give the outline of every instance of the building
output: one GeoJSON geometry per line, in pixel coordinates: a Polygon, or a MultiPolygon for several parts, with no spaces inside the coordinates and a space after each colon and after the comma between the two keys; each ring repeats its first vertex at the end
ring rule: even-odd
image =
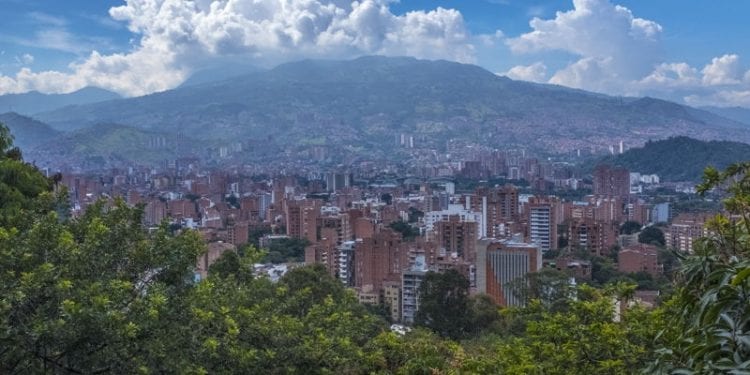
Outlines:
{"type": "Polygon", "coordinates": [[[704,225],[710,216],[709,214],[698,214],[684,213],[677,216],[670,225],[665,233],[666,247],[673,248],[691,254],[694,250],[694,244],[697,239],[707,236],[708,232],[704,225]]]}
{"type": "Polygon", "coordinates": [[[618,271],[627,273],[646,272],[655,277],[659,275],[663,272],[663,266],[658,263],[658,250],[656,246],[644,244],[637,244],[639,245],[624,248],[618,252],[618,271]]]}
{"type": "Polygon", "coordinates": [[[317,241],[317,219],[320,214],[320,202],[316,200],[301,200],[293,201],[287,201],[285,213],[286,223],[286,232],[289,237],[302,239],[306,239],[311,242],[317,241]]]}
{"type": "Polygon", "coordinates": [[[519,306],[522,302],[514,294],[509,283],[522,278],[529,273],[539,271],[542,267],[542,252],[536,244],[531,244],[509,240],[483,240],[478,247],[477,278],[477,292],[488,294],[495,302],[502,306],[519,306]]]}
{"type": "Polygon", "coordinates": [[[329,228],[334,233],[336,245],[352,239],[352,228],[350,224],[349,216],[346,212],[342,214],[339,214],[322,216],[317,218],[316,229],[316,237],[320,237],[322,232],[329,228]]]}
{"type": "Polygon", "coordinates": [[[528,232],[530,241],[538,245],[543,253],[552,250],[558,249],[557,214],[558,199],[552,198],[543,198],[533,197],[528,200],[527,211],[528,232]]]}
{"type": "Polygon", "coordinates": [[[381,296],[379,292],[372,287],[372,285],[368,285],[362,288],[356,288],[356,291],[359,303],[366,305],[376,306],[381,304],[381,296]]]}
{"type": "Polygon", "coordinates": [[[462,222],[473,222],[477,223],[477,239],[486,236],[481,232],[483,225],[481,216],[479,213],[471,211],[458,204],[450,204],[447,210],[437,211],[427,211],[422,219],[427,232],[431,232],[436,231],[436,223],[443,221],[448,221],[452,217],[458,217],[458,220],[462,222]]]}
{"type": "Polygon", "coordinates": [[[630,173],[628,169],[621,167],[615,167],[608,165],[598,165],[593,172],[593,192],[595,195],[608,196],[627,198],[630,193],[630,173]]]}
{"type": "Polygon", "coordinates": [[[352,174],[348,173],[337,173],[331,172],[325,174],[325,179],[327,191],[334,192],[351,186],[353,181],[352,174]]]}
{"type": "Polygon", "coordinates": [[[227,227],[228,241],[229,243],[236,246],[240,246],[249,243],[249,226],[248,222],[237,222],[227,227]]]}
{"type": "Polygon", "coordinates": [[[419,290],[426,274],[426,270],[414,269],[410,269],[402,273],[401,284],[402,295],[401,306],[401,322],[408,324],[413,324],[419,307],[419,290]]]}
{"type": "Polygon", "coordinates": [[[356,241],[354,260],[355,267],[354,276],[354,284],[356,287],[363,288],[369,285],[376,290],[380,290],[385,281],[394,281],[399,279],[399,275],[403,269],[408,268],[409,260],[407,246],[402,246],[400,234],[388,229],[384,229],[376,234],[371,238],[365,238],[356,241]]]}
{"type": "Polygon", "coordinates": [[[442,220],[436,223],[437,237],[442,254],[447,254],[473,262],[476,256],[476,251],[477,233],[478,227],[476,222],[466,221],[462,221],[458,215],[451,215],[446,220],[442,220]]]}
{"type": "Polygon", "coordinates": [[[573,219],[568,224],[568,231],[567,235],[568,241],[568,246],[572,249],[577,249],[586,250],[593,255],[607,255],[612,247],[617,243],[617,239],[619,227],[616,223],[607,223],[591,219],[573,219]]]}
{"type": "Polygon", "coordinates": [[[337,248],[338,258],[338,277],[344,286],[351,287],[355,286],[355,251],[356,241],[348,241],[343,243],[337,248]]]}
{"type": "Polygon", "coordinates": [[[389,281],[384,283],[383,282],[382,297],[381,299],[383,304],[388,310],[390,314],[391,320],[395,322],[401,321],[401,283],[389,281]]]}
{"type": "Polygon", "coordinates": [[[656,204],[651,208],[650,221],[652,223],[667,223],[670,219],[670,205],[668,202],[656,204]]]}
{"type": "Polygon", "coordinates": [[[465,207],[474,212],[481,214],[481,222],[480,233],[481,237],[501,237],[500,229],[504,224],[518,219],[519,201],[519,197],[517,187],[510,185],[506,185],[502,187],[486,188],[477,188],[474,195],[463,196],[465,207]]]}

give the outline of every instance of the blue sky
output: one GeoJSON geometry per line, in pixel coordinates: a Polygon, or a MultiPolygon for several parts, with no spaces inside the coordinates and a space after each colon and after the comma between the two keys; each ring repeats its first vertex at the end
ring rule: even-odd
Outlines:
{"type": "Polygon", "coordinates": [[[210,7],[211,0],[180,1],[172,0],[0,0],[0,12],[4,21],[0,26],[0,94],[33,90],[45,92],[66,92],[90,85],[106,88],[130,97],[172,88],[203,67],[220,65],[228,61],[264,66],[301,58],[348,58],[365,54],[408,55],[431,59],[440,58],[477,64],[493,72],[519,79],[558,84],[616,95],[651,95],[696,105],[750,105],[750,44],[745,40],[750,33],[750,24],[745,19],[750,12],[750,1],[742,0],[639,0],[381,0],[363,0],[354,4],[346,0],[286,0],[286,7],[279,7],[280,0],[262,0],[260,6],[249,0],[222,0],[210,7]]]}

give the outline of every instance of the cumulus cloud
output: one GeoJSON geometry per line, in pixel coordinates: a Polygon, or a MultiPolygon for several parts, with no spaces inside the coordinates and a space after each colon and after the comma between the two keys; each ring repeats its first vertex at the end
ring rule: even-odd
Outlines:
{"type": "Polygon", "coordinates": [[[109,9],[113,20],[125,23],[129,30],[140,37],[131,52],[107,55],[94,51],[84,61],[70,64],[70,72],[33,72],[23,69],[14,77],[0,77],[0,93],[27,91],[33,89],[48,92],[68,92],[91,84],[127,95],[139,95],[176,87],[197,65],[224,56],[243,56],[258,64],[269,64],[303,57],[344,58],[366,54],[405,55],[431,59],[440,58],[469,63],[475,61],[475,37],[468,32],[460,11],[441,8],[429,11],[414,11],[401,15],[392,14],[386,0],[365,0],[352,2],[343,0],[198,0],[189,2],[174,0],[128,0],[127,4],[109,9]]]}
{"type": "Polygon", "coordinates": [[[530,22],[532,31],[506,41],[512,52],[525,54],[548,51],[562,51],[578,57],[577,61],[572,63],[553,75],[550,82],[573,87],[599,91],[609,91],[618,89],[616,83],[642,77],[649,72],[658,61],[661,54],[660,38],[663,27],[653,21],[635,17],[629,9],[611,3],[607,0],[573,0],[574,9],[564,12],[557,12],[555,18],[546,20],[534,17],[530,22]]]}
{"type": "Polygon", "coordinates": [[[750,72],[741,65],[739,56],[733,53],[714,58],[701,69],[692,66],[684,62],[678,63],[663,63],[657,66],[653,72],[641,80],[630,85],[639,93],[646,92],[684,102],[691,105],[742,106],[750,106],[750,72]]]}
{"type": "Polygon", "coordinates": [[[530,65],[519,65],[512,68],[506,72],[501,74],[516,80],[521,80],[535,82],[545,82],[547,77],[547,68],[545,64],[541,62],[537,62],[530,65]]]}
{"type": "Polygon", "coordinates": [[[701,78],[698,70],[686,63],[662,63],[656,66],[653,72],[644,78],[639,83],[644,87],[650,87],[654,88],[661,87],[690,87],[701,83],[701,78]]]}
{"type": "Polygon", "coordinates": [[[722,90],[706,94],[695,94],[686,96],[684,99],[687,104],[697,106],[716,106],[721,107],[738,106],[750,108],[750,89],[738,89],[736,90],[730,89],[728,90],[722,90]]]}
{"type": "MultiPolygon", "coordinates": [[[[532,30],[517,37],[506,39],[507,46],[516,54],[543,54],[552,51],[561,51],[571,55],[573,62],[550,74],[548,82],[561,85],[617,95],[651,95],[685,102],[694,105],[750,105],[750,72],[743,67],[737,54],[727,54],[714,58],[703,67],[696,67],[684,62],[665,62],[662,57],[662,26],[654,21],[636,17],[628,8],[614,4],[608,0],[573,0],[573,10],[557,12],[554,18],[548,19],[533,18],[530,22],[532,30]]],[[[520,66],[510,70],[507,75],[515,74],[518,79],[537,80],[547,75],[533,74],[541,70],[520,66]]]]}
{"type": "Polygon", "coordinates": [[[720,57],[713,58],[711,62],[704,67],[702,71],[703,77],[703,83],[707,85],[728,85],[737,84],[741,82],[743,78],[743,74],[739,56],[735,54],[727,54],[720,57]]]}

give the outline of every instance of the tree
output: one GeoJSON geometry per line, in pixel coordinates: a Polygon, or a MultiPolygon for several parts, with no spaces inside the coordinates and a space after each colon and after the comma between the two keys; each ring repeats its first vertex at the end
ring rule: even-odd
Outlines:
{"type": "Polygon", "coordinates": [[[293,238],[282,238],[271,241],[268,247],[268,251],[266,255],[262,260],[264,262],[276,263],[293,262],[300,262],[304,260],[304,255],[305,247],[309,245],[309,241],[305,239],[293,238]]]}
{"type": "Polygon", "coordinates": [[[444,338],[459,339],[467,336],[472,330],[471,324],[473,319],[470,315],[468,290],[469,286],[469,280],[453,268],[441,273],[428,272],[419,289],[419,307],[415,319],[415,324],[428,328],[444,338]]]}
{"type": "Polygon", "coordinates": [[[676,372],[689,373],[750,373],[750,306],[748,302],[750,298],[750,162],[731,164],[723,173],[713,168],[707,168],[698,190],[701,195],[713,190],[724,191],[727,195],[723,202],[726,213],[717,216],[706,224],[710,234],[696,243],[694,254],[683,259],[678,275],[679,284],[675,299],[677,314],[671,324],[663,329],[663,335],[675,337],[664,343],[650,369],[654,373],[676,372]]]}
{"type": "Polygon", "coordinates": [[[620,233],[628,235],[636,233],[641,230],[641,225],[639,222],[633,221],[627,221],[621,225],[620,229],[620,233]]]}
{"type": "Polygon", "coordinates": [[[665,241],[664,233],[657,227],[653,226],[648,226],[642,230],[639,234],[638,239],[639,243],[650,244],[658,246],[664,246],[666,242],[665,241]]]}
{"type": "Polygon", "coordinates": [[[550,310],[538,300],[533,300],[525,307],[504,309],[504,320],[516,322],[514,330],[481,337],[476,341],[464,345],[466,352],[462,367],[463,371],[469,373],[553,374],[636,374],[649,350],[648,345],[655,335],[651,322],[660,322],[638,307],[634,307],[621,314],[619,322],[613,319],[615,312],[612,301],[620,295],[613,287],[600,291],[584,285],[575,290],[576,299],[569,299],[565,310],[550,310]]]}
{"type": "Polygon", "coordinates": [[[566,303],[573,294],[573,289],[570,283],[570,277],[564,273],[555,269],[548,268],[537,272],[529,273],[522,277],[508,283],[508,288],[515,297],[518,298],[522,305],[526,305],[532,301],[536,301],[549,308],[557,305],[566,303]]]}
{"type": "Polygon", "coordinates": [[[398,220],[391,223],[389,227],[395,231],[400,233],[405,241],[409,241],[412,240],[420,235],[420,230],[412,226],[408,223],[402,220],[398,220]]]}
{"type": "Polygon", "coordinates": [[[77,373],[109,372],[122,373],[136,372],[142,366],[158,368],[159,357],[169,355],[164,344],[165,335],[179,320],[175,316],[184,295],[189,290],[196,258],[204,247],[198,233],[187,231],[177,236],[170,235],[167,227],[163,226],[150,236],[142,228],[142,209],[129,207],[119,200],[110,209],[101,202],[93,206],[79,219],[61,222],[55,211],[34,216],[29,230],[0,229],[0,269],[4,270],[0,276],[0,314],[4,317],[0,324],[0,361],[6,373],[37,373],[49,369],[56,372],[77,373]]]}
{"type": "Polygon", "coordinates": [[[34,167],[22,161],[19,150],[13,146],[13,139],[7,127],[0,123],[0,225],[16,226],[21,225],[18,221],[22,212],[32,209],[35,203],[41,203],[33,199],[46,193],[50,193],[52,189],[52,182],[43,175],[34,167]],[[16,222],[11,222],[11,218],[15,218],[16,222]]]}

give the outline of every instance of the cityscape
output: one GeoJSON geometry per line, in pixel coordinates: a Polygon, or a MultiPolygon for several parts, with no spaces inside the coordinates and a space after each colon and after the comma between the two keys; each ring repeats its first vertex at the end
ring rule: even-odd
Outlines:
{"type": "Polygon", "coordinates": [[[8,21],[0,30],[0,373],[17,374],[267,374],[750,374],[750,68],[740,57],[747,57],[747,4],[736,0],[713,4],[644,3],[628,0],[426,2],[377,0],[122,0],[57,2],[8,0],[0,10],[8,21]]]}

